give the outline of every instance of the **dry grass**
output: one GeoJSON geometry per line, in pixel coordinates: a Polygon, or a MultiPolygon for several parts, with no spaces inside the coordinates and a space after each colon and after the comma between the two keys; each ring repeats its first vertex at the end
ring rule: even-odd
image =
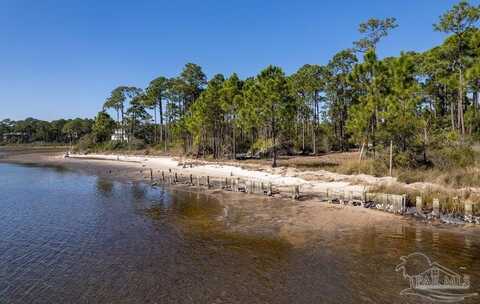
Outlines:
{"type": "Polygon", "coordinates": [[[417,182],[428,182],[446,186],[455,189],[472,187],[480,187],[480,168],[476,167],[470,167],[466,168],[458,168],[446,170],[426,169],[396,170],[396,175],[399,181],[409,184],[417,182]]]}
{"type": "Polygon", "coordinates": [[[407,194],[407,202],[409,206],[415,206],[416,197],[421,197],[425,209],[432,210],[433,202],[434,199],[439,199],[441,211],[445,213],[464,213],[464,202],[468,200],[474,203],[474,212],[480,215],[480,195],[468,191],[458,190],[451,191],[447,189],[443,190],[428,188],[421,191],[420,190],[416,190],[405,185],[398,184],[392,185],[383,185],[385,184],[371,188],[371,192],[376,192],[396,194],[407,194]]]}

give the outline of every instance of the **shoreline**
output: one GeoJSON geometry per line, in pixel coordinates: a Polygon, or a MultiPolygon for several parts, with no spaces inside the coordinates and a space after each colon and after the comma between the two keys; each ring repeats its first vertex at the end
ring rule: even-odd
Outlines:
{"type": "MultiPolygon", "coordinates": [[[[337,204],[329,204],[324,201],[312,197],[298,201],[277,195],[272,197],[219,190],[211,190],[179,184],[165,186],[173,190],[194,192],[214,196],[225,208],[239,208],[250,217],[257,218],[261,215],[258,221],[247,220],[248,224],[239,224],[236,229],[243,230],[248,233],[267,230],[278,231],[280,236],[284,237],[294,244],[308,244],[307,235],[312,234],[317,235],[327,232],[336,231],[346,226],[360,228],[370,226],[386,227],[390,225],[415,226],[421,225],[421,229],[440,229],[455,233],[465,234],[476,233],[479,227],[473,224],[454,225],[433,221],[420,220],[410,216],[404,216],[373,209],[337,204]]],[[[117,160],[115,156],[108,156],[106,160],[98,155],[63,158],[64,153],[58,152],[26,152],[19,154],[7,154],[0,158],[0,163],[7,163],[23,165],[34,165],[59,167],[121,182],[149,182],[146,165],[156,164],[155,170],[174,168],[178,169],[179,162],[167,157],[158,157],[130,156],[117,160]]],[[[225,165],[215,165],[209,164],[206,172],[215,174],[215,169],[225,170],[225,165]]],[[[282,177],[263,172],[258,172],[262,176],[279,179],[285,181],[282,177]]],[[[196,172],[206,165],[198,165],[192,168],[181,168],[196,172]]],[[[237,167],[236,174],[251,172],[237,167]]]]}

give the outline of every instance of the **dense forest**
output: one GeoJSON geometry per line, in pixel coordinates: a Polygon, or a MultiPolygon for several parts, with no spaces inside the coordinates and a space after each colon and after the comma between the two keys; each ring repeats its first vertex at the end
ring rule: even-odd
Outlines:
{"type": "Polygon", "coordinates": [[[385,159],[392,148],[394,165],[398,167],[468,165],[473,161],[475,144],[480,138],[480,31],[477,26],[480,16],[480,8],[462,0],[441,16],[432,29],[446,34],[446,38],[442,44],[424,52],[402,52],[399,56],[380,59],[377,55],[377,48],[385,37],[398,26],[395,18],[371,19],[359,25],[359,40],[352,43],[352,48],[339,51],[326,65],[306,64],[291,75],[286,75],[280,67],[268,66],[256,76],[240,79],[237,74],[226,76],[218,74],[208,80],[201,67],[192,63],[186,64],[178,77],[169,78],[161,76],[152,80],[146,88],[123,86],[116,87],[107,98],[95,119],[45,122],[31,119],[17,122],[7,120],[0,122],[0,133],[17,132],[28,133],[28,141],[61,142],[75,141],[84,149],[110,149],[151,147],[160,151],[178,152],[198,157],[229,158],[248,157],[272,157],[274,167],[278,155],[293,154],[312,155],[334,151],[362,150],[360,158],[385,159]],[[121,133],[119,140],[111,141],[111,135],[115,130],[121,133]]]}

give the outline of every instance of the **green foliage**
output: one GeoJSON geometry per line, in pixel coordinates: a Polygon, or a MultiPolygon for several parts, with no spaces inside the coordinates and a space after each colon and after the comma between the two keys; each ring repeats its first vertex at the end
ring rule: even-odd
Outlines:
{"type": "Polygon", "coordinates": [[[442,15],[438,23],[434,25],[434,29],[438,31],[449,33],[454,33],[458,35],[463,33],[474,28],[474,24],[480,19],[480,8],[476,6],[471,6],[466,0],[462,0],[457,4],[452,7],[452,9],[442,15]]]}
{"type": "Polygon", "coordinates": [[[75,149],[73,150],[85,152],[89,152],[90,149],[94,148],[96,143],[96,139],[94,134],[87,134],[80,138],[80,139],[75,147],[75,149]]]}
{"type": "Polygon", "coordinates": [[[455,145],[453,146],[445,146],[430,152],[430,157],[435,167],[441,169],[464,168],[475,164],[475,154],[471,147],[466,145],[455,145]]]}
{"type": "Polygon", "coordinates": [[[112,134],[116,125],[115,121],[105,112],[103,111],[98,113],[96,117],[92,127],[92,131],[95,136],[96,143],[97,142],[103,142],[110,139],[110,137],[112,134]]]}
{"type": "Polygon", "coordinates": [[[359,32],[366,35],[365,37],[353,43],[357,49],[361,51],[366,51],[374,49],[378,43],[381,39],[387,36],[389,31],[397,27],[398,25],[395,18],[389,17],[391,18],[381,19],[372,18],[360,24],[359,28],[359,32]]]}
{"type": "Polygon", "coordinates": [[[258,153],[262,155],[266,155],[271,151],[272,151],[273,146],[273,142],[272,139],[259,139],[252,145],[251,150],[252,154],[256,154],[258,153]]]}

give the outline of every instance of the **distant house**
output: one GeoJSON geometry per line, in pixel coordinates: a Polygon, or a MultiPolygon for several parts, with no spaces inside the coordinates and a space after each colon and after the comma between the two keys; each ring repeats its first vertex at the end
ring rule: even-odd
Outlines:
{"type": "Polygon", "coordinates": [[[19,132],[12,132],[8,133],[4,133],[3,136],[3,141],[5,142],[18,143],[28,141],[29,137],[27,133],[19,132]]]}
{"type": "Polygon", "coordinates": [[[116,129],[111,136],[111,140],[114,141],[123,141],[128,142],[128,137],[125,131],[121,129],[116,129]]]}

